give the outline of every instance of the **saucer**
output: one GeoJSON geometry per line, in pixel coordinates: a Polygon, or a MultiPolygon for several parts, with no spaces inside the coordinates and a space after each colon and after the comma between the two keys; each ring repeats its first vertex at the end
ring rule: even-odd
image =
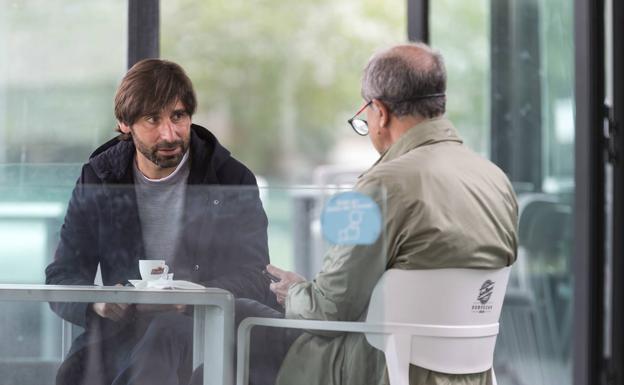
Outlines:
{"type": "Polygon", "coordinates": [[[167,280],[163,279],[156,280],[128,280],[135,288],[142,289],[148,288],[153,289],[183,289],[187,290],[198,289],[204,289],[205,287],[201,285],[191,282],[182,280],[182,281],[167,280]]]}

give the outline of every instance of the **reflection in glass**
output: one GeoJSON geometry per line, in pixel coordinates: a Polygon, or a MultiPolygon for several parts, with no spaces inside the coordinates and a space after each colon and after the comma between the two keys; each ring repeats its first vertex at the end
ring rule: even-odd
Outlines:
{"type": "Polygon", "coordinates": [[[510,177],[518,195],[519,207],[519,261],[514,265],[501,319],[501,326],[495,358],[495,368],[499,384],[571,384],[572,311],[573,307],[571,257],[574,183],[573,48],[573,2],[569,0],[546,2],[516,2],[504,0],[473,2],[463,5],[450,1],[434,1],[431,6],[432,43],[446,55],[449,74],[449,115],[453,116],[468,145],[490,156],[510,177]],[[455,27],[451,30],[445,27],[451,20],[455,27]],[[463,87],[452,86],[456,82],[463,87]]]}

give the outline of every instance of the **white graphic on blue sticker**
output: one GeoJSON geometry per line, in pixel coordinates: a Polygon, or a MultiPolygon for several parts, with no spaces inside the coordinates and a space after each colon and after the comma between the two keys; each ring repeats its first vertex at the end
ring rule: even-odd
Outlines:
{"type": "Polygon", "coordinates": [[[321,224],[323,237],[329,242],[336,245],[369,245],[374,243],[378,238],[381,231],[381,213],[379,207],[375,201],[366,195],[356,192],[343,192],[335,195],[328,200],[321,214],[321,224]]]}

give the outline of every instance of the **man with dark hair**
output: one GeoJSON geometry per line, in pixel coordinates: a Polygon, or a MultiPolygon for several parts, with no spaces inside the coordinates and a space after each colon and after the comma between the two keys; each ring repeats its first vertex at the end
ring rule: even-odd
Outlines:
{"type": "MultiPolygon", "coordinates": [[[[149,59],[136,63],[124,77],[117,91],[114,108],[120,134],[97,149],[84,166],[69,203],[54,261],[46,268],[46,284],[92,285],[99,265],[104,286],[125,285],[131,279],[141,279],[138,260],[165,260],[175,278],[226,289],[238,297],[250,298],[262,303],[270,303],[272,299],[261,271],[268,262],[267,219],[260,201],[255,177],[251,171],[232,157],[208,130],[191,122],[197,103],[192,83],[179,65],[165,60],[149,59]]],[[[57,384],[187,384],[191,375],[191,354],[192,320],[185,306],[159,306],[104,303],[52,303],[52,309],[63,318],[84,328],[85,332],[74,341],[69,356],[58,371],[57,384]]]]}
{"type": "MultiPolygon", "coordinates": [[[[507,266],[515,262],[517,249],[517,203],[511,184],[501,169],[464,146],[452,123],[444,117],[446,78],[442,56],[424,44],[411,44],[392,47],[373,56],[366,67],[362,82],[364,105],[348,123],[360,135],[370,135],[371,142],[381,156],[377,162],[359,178],[354,190],[372,197],[385,210],[382,221],[383,235],[372,245],[334,245],[327,254],[322,269],[312,281],[270,265],[267,270],[280,280],[270,285],[278,301],[285,306],[285,318],[336,321],[356,321],[365,319],[369,299],[376,284],[386,269],[480,268],[493,269],[507,266]],[[356,118],[365,111],[366,120],[356,118]]],[[[251,337],[251,383],[267,385],[274,381],[265,374],[275,373],[284,359],[276,381],[278,385],[304,384],[309,385],[377,385],[388,383],[383,353],[371,347],[361,333],[303,333],[292,344],[293,332],[286,329],[267,329],[251,337]],[[273,360],[261,352],[265,345],[273,347],[273,360]]],[[[490,372],[461,375],[438,373],[411,365],[410,384],[425,385],[459,384],[464,385],[491,384],[490,372]]],[[[410,293],[395,293],[400,296],[410,293]]]]}

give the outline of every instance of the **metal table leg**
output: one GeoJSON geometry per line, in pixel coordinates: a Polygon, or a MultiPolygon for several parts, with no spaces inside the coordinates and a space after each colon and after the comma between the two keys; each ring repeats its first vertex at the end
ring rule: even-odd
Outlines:
{"type": "Polygon", "coordinates": [[[233,385],[234,335],[234,328],[233,305],[229,302],[222,307],[214,306],[196,306],[194,316],[193,367],[196,368],[202,364],[204,365],[204,372],[203,385],[233,385]]]}

